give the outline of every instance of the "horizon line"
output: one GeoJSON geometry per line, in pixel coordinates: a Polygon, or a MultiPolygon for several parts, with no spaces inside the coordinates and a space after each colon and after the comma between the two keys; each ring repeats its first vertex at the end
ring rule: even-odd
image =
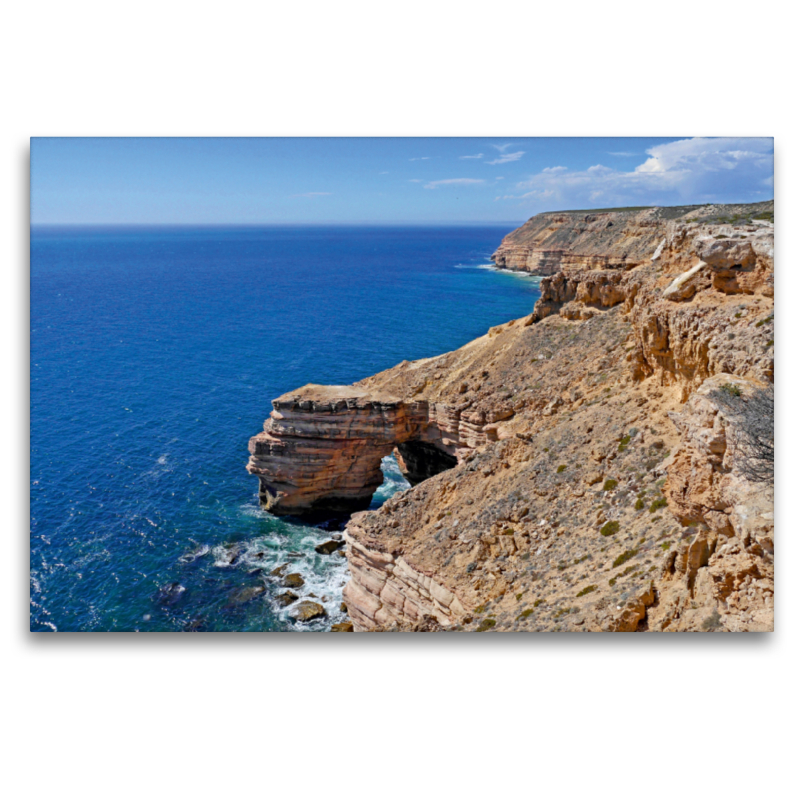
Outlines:
{"type": "Polygon", "coordinates": [[[530,217],[523,220],[508,220],[502,221],[483,220],[401,221],[397,222],[375,221],[355,221],[351,222],[331,221],[307,222],[44,222],[30,223],[30,228],[150,228],[213,228],[230,227],[249,228],[272,227],[312,227],[316,226],[339,227],[446,226],[476,226],[480,225],[493,226],[520,225],[530,217]]]}

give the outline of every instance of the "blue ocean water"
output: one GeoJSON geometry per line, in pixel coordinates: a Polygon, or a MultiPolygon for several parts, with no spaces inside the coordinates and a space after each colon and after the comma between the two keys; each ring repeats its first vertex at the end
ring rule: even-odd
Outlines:
{"type": "MultiPolygon", "coordinates": [[[[313,546],[330,538],[330,532],[293,520],[274,518],[258,509],[256,480],[245,472],[248,439],[262,428],[272,398],[308,382],[346,384],[399,363],[455,349],[493,326],[529,312],[539,293],[536,279],[487,269],[490,255],[511,227],[292,227],[248,228],[34,229],[31,239],[31,629],[69,631],[277,630],[324,629],[344,616],[338,611],[347,572],[343,557],[316,555],[313,546]],[[327,620],[294,627],[273,598],[279,589],[263,575],[283,563],[306,580],[299,594],[322,600],[330,616],[327,620]]],[[[405,484],[392,459],[384,460],[386,480],[372,502],[378,505],[405,484]]]]}

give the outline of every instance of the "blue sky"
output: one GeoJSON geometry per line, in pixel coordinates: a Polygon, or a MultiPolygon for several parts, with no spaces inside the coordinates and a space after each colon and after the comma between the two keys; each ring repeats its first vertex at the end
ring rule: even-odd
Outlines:
{"type": "Polygon", "coordinates": [[[668,205],[716,202],[753,202],[773,198],[773,141],[769,138],[512,138],[35,138],[31,140],[31,224],[212,224],[521,222],[540,211],[636,205],[668,205]]]}

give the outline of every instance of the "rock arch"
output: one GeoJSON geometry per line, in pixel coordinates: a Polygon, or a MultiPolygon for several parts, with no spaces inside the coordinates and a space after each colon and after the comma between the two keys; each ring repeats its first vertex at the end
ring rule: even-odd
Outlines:
{"type": "Polygon", "coordinates": [[[262,506],[274,514],[306,516],[350,513],[367,508],[375,491],[383,481],[381,459],[396,450],[401,469],[413,485],[457,464],[459,452],[467,445],[459,435],[460,414],[448,406],[421,401],[409,401],[381,392],[372,392],[351,386],[325,386],[310,384],[276,399],[263,431],[250,439],[248,472],[259,477],[259,498],[262,506]]]}

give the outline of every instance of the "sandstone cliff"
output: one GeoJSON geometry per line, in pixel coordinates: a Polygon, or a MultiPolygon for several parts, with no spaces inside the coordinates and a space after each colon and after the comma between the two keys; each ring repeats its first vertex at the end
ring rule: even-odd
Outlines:
{"type": "Polygon", "coordinates": [[[378,511],[354,513],[345,532],[351,577],[344,596],[356,630],[772,630],[773,550],[772,494],[739,470],[735,447],[738,418],[720,398],[727,390],[743,401],[773,380],[773,230],[769,205],[540,215],[504,240],[495,260],[508,266],[546,271],[558,252],[558,272],[542,280],[542,296],[531,316],[502,325],[457,351],[396,367],[348,387],[308,386],[277,399],[264,431],[252,439],[249,470],[259,476],[263,504],[278,514],[365,508],[380,479],[380,459],[394,448],[414,487],[395,496],[378,511]]]}

